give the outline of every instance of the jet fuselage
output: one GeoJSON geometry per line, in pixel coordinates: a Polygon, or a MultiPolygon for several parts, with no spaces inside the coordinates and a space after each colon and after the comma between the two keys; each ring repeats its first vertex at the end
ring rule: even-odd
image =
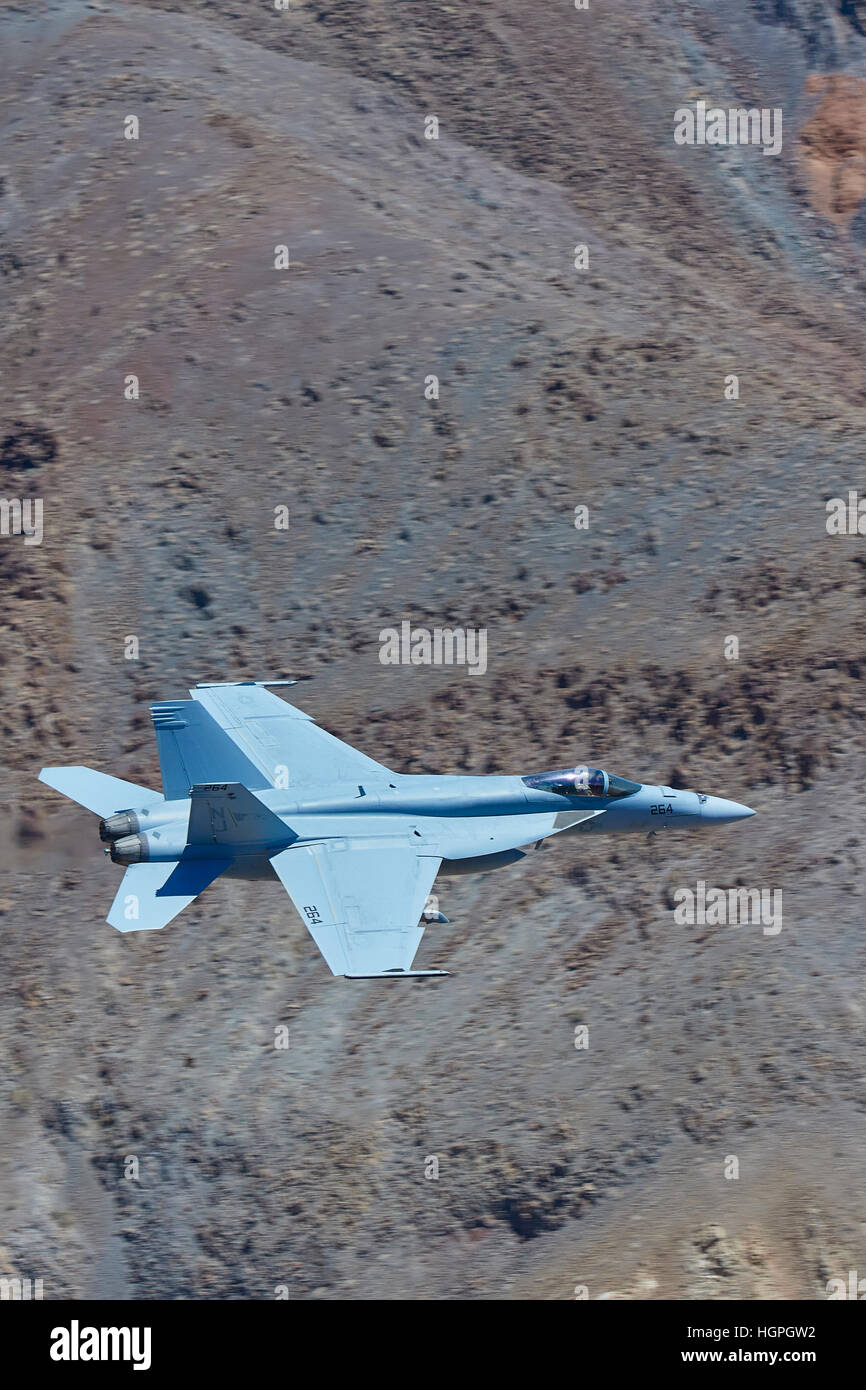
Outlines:
{"type": "MultiPolygon", "coordinates": [[[[262,789],[256,795],[285,825],[285,834],[236,851],[235,877],[272,877],[269,858],[279,848],[343,836],[347,816],[358,822],[353,836],[413,838],[443,856],[442,872],[486,872],[517,860],[519,848],[563,831],[584,834],[648,833],[665,828],[718,824],[752,814],[748,808],[724,799],[652,784],[632,784],[636,790],[615,797],[602,794],[564,794],[530,786],[522,776],[395,775],[386,783],[368,781],[322,787],[314,796],[293,794],[292,789],[262,789]]],[[[141,858],[150,861],[217,856],[222,850],[187,843],[190,800],[166,801],[158,806],[127,813],[126,832],[143,838],[141,858]]],[[[132,844],[125,837],[115,837],[111,856],[122,863],[132,844]]]]}

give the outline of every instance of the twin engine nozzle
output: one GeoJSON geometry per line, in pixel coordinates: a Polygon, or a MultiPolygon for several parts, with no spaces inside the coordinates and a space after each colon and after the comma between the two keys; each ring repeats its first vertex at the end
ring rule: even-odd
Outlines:
{"type": "Polygon", "coordinates": [[[124,865],[132,864],[144,861],[148,859],[146,836],[140,833],[140,821],[135,811],[121,811],[99,822],[100,839],[104,842],[110,842],[108,851],[113,862],[124,865]]]}

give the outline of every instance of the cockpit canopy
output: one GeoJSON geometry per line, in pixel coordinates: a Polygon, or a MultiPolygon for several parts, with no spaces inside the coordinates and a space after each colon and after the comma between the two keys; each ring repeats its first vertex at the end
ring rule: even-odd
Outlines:
{"type": "Polygon", "coordinates": [[[631,795],[640,790],[640,784],[598,769],[582,766],[533,775],[522,778],[523,783],[530,788],[570,797],[596,797],[619,798],[631,795]]]}

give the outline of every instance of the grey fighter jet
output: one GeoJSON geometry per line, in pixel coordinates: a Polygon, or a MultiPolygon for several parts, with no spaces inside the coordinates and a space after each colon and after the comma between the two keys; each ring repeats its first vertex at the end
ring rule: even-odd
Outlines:
{"type": "Polygon", "coordinates": [[[645,833],[663,827],[711,827],[754,815],[748,807],[723,798],[632,781],[597,768],[579,766],[531,775],[496,776],[406,775],[396,773],[317,727],[310,716],[265,689],[293,681],[198,684],[187,699],[151,705],[163,783],[160,793],[81,766],[43,768],[39,779],[101,817],[99,832],[114,862],[127,867],[107,920],[122,932],[163,928],[217,877],[279,878],[333,974],[356,978],[443,975],[447,971],[410,969],[427,922],[448,920],[426,905],[437,874],[484,873],[522,860],[529,848],[554,835],[645,833]]]}

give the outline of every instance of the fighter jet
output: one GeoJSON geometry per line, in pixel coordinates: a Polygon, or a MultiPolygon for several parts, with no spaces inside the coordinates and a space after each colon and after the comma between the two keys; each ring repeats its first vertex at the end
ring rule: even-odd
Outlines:
{"type": "Polygon", "coordinates": [[[113,862],[127,867],[106,921],[121,932],[163,928],[219,876],[279,879],[333,974],[353,979],[440,976],[448,971],[411,969],[426,923],[448,920],[426,903],[438,874],[486,873],[515,863],[550,836],[650,832],[660,828],[715,826],[754,815],[746,805],[697,792],[643,784],[586,765],[513,776],[404,775],[394,772],[316,726],[311,717],[266,688],[295,681],[199,683],[187,699],[151,705],[162,778],[162,793],[80,766],[43,768],[39,779],[100,817],[99,833],[113,862]]]}

